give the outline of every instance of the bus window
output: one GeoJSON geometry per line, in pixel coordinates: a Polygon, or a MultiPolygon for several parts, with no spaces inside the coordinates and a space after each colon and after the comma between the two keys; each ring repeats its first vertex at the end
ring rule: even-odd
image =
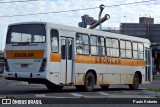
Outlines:
{"type": "Polygon", "coordinates": [[[133,57],[134,59],[138,59],[138,43],[133,42],[133,57]]]}
{"type": "Polygon", "coordinates": [[[142,43],[138,43],[138,59],[144,59],[144,48],[142,43]]]}
{"type": "Polygon", "coordinates": [[[11,37],[12,35],[11,41],[14,42],[31,42],[31,34],[24,34],[13,32],[12,31],[11,37]]]}
{"type": "Polygon", "coordinates": [[[68,39],[68,60],[72,60],[72,46],[73,42],[72,39],[68,39]]]}
{"type": "Polygon", "coordinates": [[[46,38],[46,32],[44,24],[22,24],[20,25],[14,25],[10,26],[8,31],[7,33],[7,37],[6,42],[7,44],[18,43],[26,43],[24,42],[32,43],[36,43],[36,42],[40,43],[44,43],[46,38]],[[42,39],[37,40],[37,36],[39,36],[40,38],[44,38],[42,39]]]}
{"type": "Polygon", "coordinates": [[[143,43],[138,43],[134,42],[133,45],[133,58],[136,59],[144,59],[144,48],[143,43]]]}
{"type": "Polygon", "coordinates": [[[126,41],[126,58],[132,58],[132,49],[131,42],[130,41],[126,41]]]}
{"type": "Polygon", "coordinates": [[[61,57],[62,59],[66,59],[66,40],[65,39],[61,39],[61,57]]]}
{"type": "Polygon", "coordinates": [[[76,36],[76,48],[77,54],[82,54],[89,55],[89,38],[87,34],[83,34],[77,33],[76,36]]]}
{"type": "Polygon", "coordinates": [[[93,55],[97,55],[96,42],[96,37],[95,36],[91,36],[90,38],[91,42],[91,54],[93,55]]]}
{"type": "Polygon", "coordinates": [[[132,58],[132,46],[130,41],[121,40],[120,43],[120,47],[121,57],[124,58],[132,58]]]}
{"type": "Polygon", "coordinates": [[[45,41],[45,37],[40,35],[34,35],[34,42],[38,42],[45,41]]]}
{"type": "Polygon", "coordinates": [[[107,56],[115,57],[119,57],[119,43],[118,39],[108,38],[106,38],[106,46],[107,50],[106,48],[107,52],[107,56]]]}
{"type": "Polygon", "coordinates": [[[126,57],[125,48],[125,41],[122,41],[121,39],[120,43],[120,47],[121,57],[125,58],[126,57]]]}
{"type": "Polygon", "coordinates": [[[91,44],[91,54],[93,55],[97,55],[104,56],[105,54],[104,42],[104,38],[100,36],[92,36],[94,35],[90,36],[91,44]]]}
{"type": "Polygon", "coordinates": [[[51,51],[54,52],[58,52],[59,50],[59,35],[57,30],[53,29],[52,29],[50,33],[51,35],[51,51]]]}

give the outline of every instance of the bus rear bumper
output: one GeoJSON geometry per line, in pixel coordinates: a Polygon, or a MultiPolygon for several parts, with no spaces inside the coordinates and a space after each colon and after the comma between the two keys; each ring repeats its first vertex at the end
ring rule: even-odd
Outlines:
{"type": "Polygon", "coordinates": [[[30,84],[53,84],[51,82],[46,79],[42,78],[17,78],[9,77],[5,77],[5,79],[10,80],[14,80],[28,82],[30,84]]]}
{"type": "Polygon", "coordinates": [[[43,84],[47,82],[48,80],[46,73],[47,72],[40,73],[36,73],[22,72],[4,72],[4,75],[5,79],[12,80],[25,81],[31,83],[38,83],[43,84]]]}
{"type": "Polygon", "coordinates": [[[9,78],[46,78],[46,72],[39,73],[38,71],[38,73],[24,72],[4,72],[4,77],[9,78]]]}

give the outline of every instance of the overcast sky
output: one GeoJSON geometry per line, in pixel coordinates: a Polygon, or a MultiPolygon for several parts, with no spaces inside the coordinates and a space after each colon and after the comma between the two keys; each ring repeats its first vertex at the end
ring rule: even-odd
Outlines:
{"type": "Polygon", "coordinates": [[[108,27],[119,27],[120,23],[128,22],[129,23],[138,23],[139,21],[139,17],[146,16],[150,17],[155,18],[155,23],[160,23],[160,0],[108,0],[44,0],[25,2],[5,3],[1,3],[2,2],[15,1],[27,1],[25,0],[0,0],[0,6],[1,7],[0,12],[0,49],[4,49],[5,45],[5,42],[7,27],[9,24],[17,22],[34,21],[44,21],[73,26],[78,27],[78,22],[82,21],[81,20],[81,16],[85,14],[88,14],[96,19],[98,18],[99,11],[100,9],[99,8],[88,10],[84,10],[72,12],[46,14],[42,15],[35,15],[16,17],[1,17],[4,16],[21,15],[25,14],[44,13],[62,11],[77,9],[82,9],[86,8],[99,7],[99,5],[103,4],[106,6],[116,5],[121,4],[138,2],[145,1],[150,1],[152,2],[143,3],[128,5],[115,6],[109,7],[105,7],[102,16],[106,15],[104,14],[109,14],[111,18],[108,21],[104,22],[102,26],[105,28],[108,27]]]}

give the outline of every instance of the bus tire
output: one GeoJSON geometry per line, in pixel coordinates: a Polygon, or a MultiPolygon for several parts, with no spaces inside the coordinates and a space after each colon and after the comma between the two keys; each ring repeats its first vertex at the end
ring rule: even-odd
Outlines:
{"type": "Polygon", "coordinates": [[[133,80],[133,84],[129,84],[129,88],[133,90],[138,89],[140,80],[139,77],[140,76],[136,73],[134,76],[133,80]]]}
{"type": "Polygon", "coordinates": [[[92,72],[88,72],[85,77],[84,86],[85,90],[89,92],[93,90],[95,85],[95,78],[93,73],[92,72]]]}
{"type": "Polygon", "coordinates": [[[46,87],[50,90],[54,91],[58,91],[62,90],[63,86],[55,85],[50,85],[46,84],[46,87]]]}
{"type": "Polygon", "coordinates": [[[104,90],[108,89],[109,88],[109,84],[105,84],[107,85],[100,85],[100,87],[104,90]]]}

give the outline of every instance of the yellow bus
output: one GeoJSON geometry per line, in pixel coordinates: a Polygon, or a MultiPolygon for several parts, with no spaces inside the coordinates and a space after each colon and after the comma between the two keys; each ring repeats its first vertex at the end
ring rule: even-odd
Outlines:
{"type": "Polygon", "coordinates": [[[103,89],[107,89],[110,84],[123,84],[128,85],[130,89],[137,89],[140,84],[149,84],[152,80],[152,61],[150,45],[150,41],[147,39],[118,34],[90,29],[68,26],[45,22],[26,22],[22,23],[17,23],[9,25],[6,39],[5,52],[5,70],[4,74],[5,78],[9,80],[13,80],[26,81],[30,83],[34,83],[45,84],[48,89],[53,90],[61,90],[65,86],[76,86],[77,89],[81,90],[92,91],[95,85],[99,85],[103,89]]]}

